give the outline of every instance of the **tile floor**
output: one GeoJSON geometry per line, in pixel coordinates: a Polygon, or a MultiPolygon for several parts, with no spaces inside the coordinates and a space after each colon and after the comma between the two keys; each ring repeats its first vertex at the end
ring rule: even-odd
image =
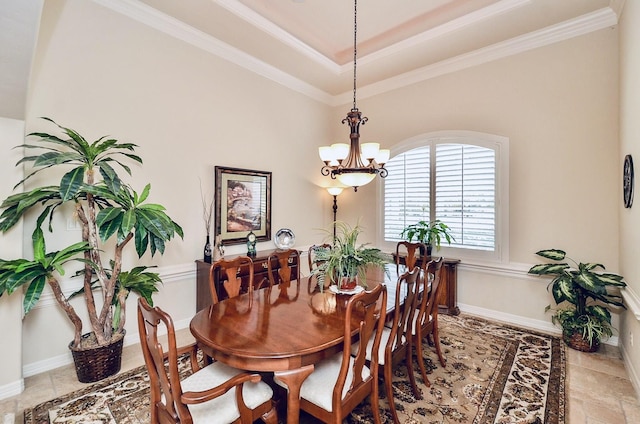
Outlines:
{"type": "MultiPolygon", "coordinates": [[[[618,348],[607,345],[603,345],[598,353],[590,354],[567,349],[567,396],[568,400],[566,424],[620,424],[624,423],[635,424],[640,423],[640,404],[626,371],[618,348]]],[[[25,379],[25,391],[20,395],[0,401],[0,415],[2,424],[23,423],[23,409],[86,386],[78,382],[73,367],[69,365],[25,379]]],[[[141,353],[138,345],[124,347],[122,370],[127,370],[143,364],[141,353]]],[[[178,332],[178,345],[191,342],[191,336],[187,329],[178,332]]]]}

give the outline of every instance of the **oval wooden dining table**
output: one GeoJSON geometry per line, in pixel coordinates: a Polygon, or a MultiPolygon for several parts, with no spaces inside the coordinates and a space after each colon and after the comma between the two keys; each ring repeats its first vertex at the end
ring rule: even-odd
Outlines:
{"type": "MultiPolygon", "coordinates": [[[[189,324],[191,332],[204,352],[215,359],[231,366],[248,371],[271,372],[288,385],[287,404],[287,424],[299,423],[300,406],[299,391],[304,379],[314,370],[314,364],[342,350],[344,334],[344,312],[349,294],[334,294],[329,288],[320,293],[315,287],[308,288],[308,278],[303,278],[298,282],[294,281],[288,285],[283,284],[254,291],[252,295],[247,293],[215,304],[198,312],[189,324]]],[[[395,266],[387,266],[389,273],[377,271],[367,273],[367,284],[370,289],[378,284],[398,281],[395,266]]],[[[388,287],[388,298],[393,298],[394,288],[388,287]]],[[[386,303],[393,307],[394,299],[386,303]]],[[[354,321],[354,336],[358,327],[354,321]]]]}

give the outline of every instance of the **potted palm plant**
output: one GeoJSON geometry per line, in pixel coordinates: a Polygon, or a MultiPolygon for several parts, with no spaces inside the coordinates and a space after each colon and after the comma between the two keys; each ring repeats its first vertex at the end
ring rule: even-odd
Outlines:
{"type": "MultiPolygon", "coordinates": [[[[621,296],[609,290],[627,286],[621,275],[602,272],[606,269],[602,264],[577,262],[566,256],[566,252],[558,249],[549,249],[536,252],[537,255],[554,262],[535,265],[527,272],[531,274],[549,276],[554,277],[549,284],[556,304],[566,303],[567,306],[556,310],[552,318],[552,322],[561,326],[565,343],[570,347],[582,351],[592,352],[597,350],[602,339],[612,336],[611,314],[607,305],[624,307],[621,296]],[[564,260],[572,261],[571,265],[564,260]]],[[[544,311],[550,310],[552,306],[548,305],[544,311]]]]}
{"type": "Polygon", "coordinates": [[[366,287],[366,270],[369,265],[384,268],[385,264],[391,262],[390,257],[379,249],[370,247],[365,244],[357,245],[357,239],[362,230],[359,224],[353,227],[346,223],[339,221],[335,221],[336,235],[332,248],[324,248],[316,250],[316,259],[320,265],[311,272],[318,278],[318,283],[321,289],[327,280],[342,290],[353,290],[358,285],[366,287]]]}
{"type": "Polygon", "coordinates": [[[436,250],[440,250],[442,240],[445,239],[449,245],[455,240],[450,232],[450,227],[440,220],[436,219],[437,220],[429,221],[422,220],[409,225],[403,229],[400,235],[402,238],[412,242],[415,236],[417,242],[424,243],[427,247],[426,255],[431,256],[432,249],[435,245],[436,250]]]}
{"type": "Polygon", "coordinates": [[[24,314],[29,313],[39,300],[45,287],[49,286],[57,302],[73,325],[74,338],[69,345],[73,355],[79,380],[83,382],[96,381],[119,372],[126,313],[126,299],[130,292],[136,293],[152,303],[151,297],[161,281],[157,273],[149,272],[146,266],[137,266],[128,271],[122,269],[123,252],[127,246],[134,246],[139,258],[149,250],[153,256],[157,252],[164,253],[166,243],[177,234],[183,236],[182,228],[167,215],[163,206],[146,202],[151,191],[148,184],[139,194],[121,180],[115,167],[132,174],[129,166],[121,160],[126,159],[142,164],[142,159],[133,153],[137,145],[103,137],[91,143],[73,129],[62,127],[49,118],[43,118],[57,126],[66,137],[37,132],[26,136],[37,138],[35,142],[19,146],[28,151],[35,151],[39,154],[23,157],[17,164],[32,163],[33,169],[14,189],[41,172],[67,168],[60,179],[10,196],[0,204],[0,231],[6,232],[24,217],[30,218],[32,212],[37,213],[32,236],[34,257],[9,260],[0,259],[0,295],[12,293],[25,286],[23,306],[24,314]],[[81,226],[81,240],[58,251],[48,251],[45,242],[45,229],[53,233],[53,215],[66,204],[73,206],[66,209],[76,217],[81,226]],[[65,295],[62,285],[67,263],[77,261],[82,268],[75,274],[83,279],[82,288],[69,296],[65,295]],[[83,296],[88,320],[84,323],[70,299],[75,296],[83,296]],[[91,332],[83,334],[85,323],[91,332]],[[106,249],[112,247],[112,255],[108,255],[106,249]]]}

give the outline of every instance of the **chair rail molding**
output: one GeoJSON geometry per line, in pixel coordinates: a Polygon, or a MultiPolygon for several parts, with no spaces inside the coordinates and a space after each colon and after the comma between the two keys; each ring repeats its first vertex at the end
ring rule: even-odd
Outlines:
{"type": "Polygon", "coordinates": [[[633,314],[635,316],[636,320],[640,321],[640,296],[633,290],[628,286],[620,290],[622,296],[624,301],[624,303],[633,314]]]}

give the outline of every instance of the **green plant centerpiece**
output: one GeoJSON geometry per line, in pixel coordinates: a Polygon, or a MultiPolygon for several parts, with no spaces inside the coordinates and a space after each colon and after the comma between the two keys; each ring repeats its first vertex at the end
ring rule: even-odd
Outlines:
{"type": "MultiPolygon", "coordinates": [[[[549,284],[556,304],[567,303],[567,307],[555,310],[552,320],[553,324],[559,324],[563,331],[563,340],[572,348],[584,351],[596,351],[599,347],[601,340],[613,336],[613,329],[611,323],[611,313],[606,305],[610,305],[624,308],[621,296],[616,293],[612,293],[610,289],[618,289],[626,286],[622,276],[612,273],[605,273],[605,268],[602,264],[592,263],[578,263],[566,256],[566,252],[558,249],[549,249],[536,252],[537,255],[555,262],[535,265],[527,272],[531,274],[555,277],[549,284]],[[565,260],[572,262],[573,266],[569,265],[565,260]]],[[[550,310],[552,306],[548,305],[544,311],[550,310]]]]}
{"type": "Polygon", "coordinates": [[[429,221],[421,220],[404,228],[400,234],[403,239],[413,242],[414,236],[417,242],[424,243],[427,247],[427,256],[431,256],[432,247],[436,246],[436,250],[440,250],[441,243],[444,239],[449,244],[455,240],[451,233],[451,228],[440,220],[436,219],[437,220],[429,221]]]}
{"type": "Polygon", "coordinates": [[[366,271],[368,266],[374,266],[383,269],[385,264],[391,262],[390,257],[377,248],[369,247],[367,243],[358,245],[357,238],[363,230],[359,224],[353,227],[346,223],[337,220],[334,224],[336,228],[336,235],[333,246],[329,248],[321,248],[316,251],[316,259],[319,263],[318,267],[310,272],[317,277],[319,288],[323,288],[326,282],[334,283],[340,290],[354,290],[358,284],[366,288],[366,271]]]}
{"type": "Polygon", "coordinates": [[[38,176],[48,183],[8,197],[0,205],[0,231],[6,232],[24,217],[28,219],[35,213],[35,228],[32,235],[33,259],[0,260],[0,295],[9,294],[24,286],[23,313],[28,314],[39,300],[45,287],[49,286],[57,302],[73,325],[74,337],[69,346],[73,353],[80,382],[96,381],[119,371],[120,363],[113,369],[93,374],[92,370],[79,371],[76,352],[99,348],[122,342],[126,315],[126,300],[130,292],[135,292],[152,304],[152,294],[158,291],[159,274],[147,271],[147,266],[137,266],[128,271],[122,270],[123,252],[128,245],[134,246],[139,259],[149,250],[152,256],[157,252],[164,253],[166,243],[177,234],[183,237],[182,228],[167,215],[163,206],[147,202],[150,191],[149,184],[139,194],[122,181],[115,168],[131,174],[131,170],[124,160],[142,163],[141,158],[134,154],[135,144],[121,143],[114,139],[103,137],[91,143],[73,129],[62,127],[49,118],[43,118],[57,126],[64,136],[36,132],[26,136],[37,138],[34,142],[20,146],[25,152],[36,151],[36,155],[25,155],[16,165],[32,164],[32,171],[15,186],[14,190],[42,171],[63,176],[53,181],[42,178],[44,173],[38,176]],[[53,233],[53,216],[56,211],[64,211],[74,215],[67,219],[77,219],[81,227],[81,240],[58,251],[46,251],[45,232],[53,233]],[[65,273],[65,264],[76,260],[82,267],[75,275],[83,279],[82,288],[67,297],[62,286],[65,273]],[[89,332],[83,336],[83,321],[70,299],[76,296],[83,296],[89,332]]]}

